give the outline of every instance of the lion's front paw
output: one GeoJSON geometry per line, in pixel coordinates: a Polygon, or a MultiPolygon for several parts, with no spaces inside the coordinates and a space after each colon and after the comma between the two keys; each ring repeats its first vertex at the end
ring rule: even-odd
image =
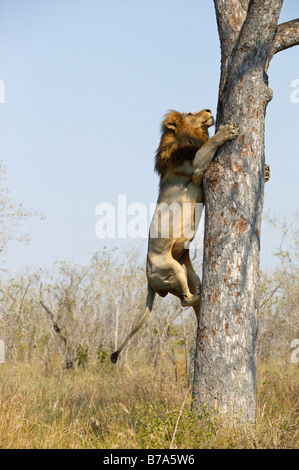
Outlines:
{"type": "Polygon", "coordinates": [[[270,169],[269,165],[265,164],[265,167],[264,180],[266,183],[270,178],[270,169]]]}
{"type": "Polygon", "coordinates": [[[233,123],[228,123],[228,124],[220,126],[219,129],[217,133],[223,140],[223,142],[229,141],[234,139],[238,136],[240,131],[237,125],[233,123]]]}

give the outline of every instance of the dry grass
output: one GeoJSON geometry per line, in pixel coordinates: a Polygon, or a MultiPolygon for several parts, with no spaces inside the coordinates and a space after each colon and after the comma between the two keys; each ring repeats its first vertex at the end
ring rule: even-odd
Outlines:
{"type": "Polygon", "coordinates": [[[0,448],[99,448],[106,449],[127,448],[160,449],[169,448],[180,411],[182,411],[175,436],[174,447],[191,449],[200,448],[297,448],[299,443],[298,365],[273,364],[261,365],[259,373],[258,412],[256,428],[240,429],[233,429],[228,425],[208,416],[196,419],[190,410],[190,393],[183,411],[182,406],[187,388],[164,378],[152,376],[152,372],[141,370],[135,371],[113,368],[107,363],[99,371],[91,368],[87,370],[59,371],[47,375],[40,366],[20,364],[15,366],[7,364],[0,366],[0,448]]]}

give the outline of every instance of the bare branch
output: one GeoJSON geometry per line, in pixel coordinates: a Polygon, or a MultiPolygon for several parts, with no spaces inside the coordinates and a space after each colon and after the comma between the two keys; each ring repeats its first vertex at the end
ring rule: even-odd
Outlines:
{"type": "Polygon", "coordinates": [[[53,327],[54,331],[58,334],[60,338],[67,347],[67,340],[65,336],[61,333],[61,329],[55,320],[55,317],[53,313],[49,308],[50,307],[46,306],[42,299],[42,283],[40,286],[40,303],[41,305],[48,314],[52,322],[53,327]]]}
{"type": "Polygon", "coordinates": [[[299,19],[295,19],[290,21],[283,23],[277,26],[277,29],[269,52],[268,57],[265,68],[267,72],[270,62],[275,54],[283,50],[285,50],[296,45],[299,45],[299,19]]]}
{"type": "Polygon", "coordinates": [[[174,442],[178,426],[183,410],[184,407],[186,402],[187,396],[191,388],[191,385],[187,390],[185,394],[185,395],[177,421],[175,427],[174,432],[173,434],[171,443],[169,448],[171,449],[175,448],[173,444],[174,444],[174,442]]]}
{"type": "Polygon", "coordinates": [[[283,23],[278,25],[276,34],[273,41],[273,55],[281,51],[289,48],[299,44],[299,18],[283,23]]]}
{"type": "Polygon", "coordinates": [[[40,303],[41,305],[48,314],[51,319],[54,331],[59,335],[60,339],[64,342],[65,346],[67,346],[67,341],[65,337],[61,332],[61,330],[54,318],[54,316],[50,309],[46,306],[42,300],[40,300],[40,303]]]}
{"type": "Polygon", "coordinates": [[[19,313],[17,317],[17,319],[18,321],[21,315],[22,315],[23,307],[23,303],[29,288],[31,284],[31,281],[29,280],[27,287],[26,287],[23,295],[21,299],[19,309],[19,313]]]}
{"type": "Polygon", "coordinates": [[[284,283],[285,282],[280,282],[278,286],[276,286],[268,297],[261,303],[260,302],[259,309],[261,310],[264,306],[265,305],[269,302],[276,292],[281,288],[284,283]]]}

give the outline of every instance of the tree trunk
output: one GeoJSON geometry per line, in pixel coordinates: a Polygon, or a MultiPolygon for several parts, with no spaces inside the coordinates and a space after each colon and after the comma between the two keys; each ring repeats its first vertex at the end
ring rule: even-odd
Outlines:
{"type": "MultiPolygon", "coordinates": [[[[283,0],[214,0],[221,46],[221,73],[216,128],[230,121],[236,123],[240,129],[240,135],[236,140],[226,144],[220,148],[214,160],[206,172],[204,180],[205,198],[205,231],[201,310],[198,328],[193,394],[194,411],[200,412],[203,407],[251,422],[255,422],[256,398],[256,356],[260,235],[264,187],[264,131],[266,107],[272,97],[272,92],[268,87],[266,70],[273,54],[279,51],[276,42],[281,43],[278,37],[277,23],[283,0]]],[[[290,39],[284,49],[298,43],[297,22],[290,39]]]]}

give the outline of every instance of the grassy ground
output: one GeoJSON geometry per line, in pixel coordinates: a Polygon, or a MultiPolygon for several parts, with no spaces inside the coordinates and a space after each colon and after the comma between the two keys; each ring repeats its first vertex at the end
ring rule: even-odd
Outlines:
{"type": "Polygon", "coordinates": [[[246,429],[234,429],[214,418],[204,417],[196,420],[190,410],[191,391],[188,395],[174,436],[174,431],[186,393],[186,387],[167,379],[151,375],[153,371],[142,371],[120,370],[107,364],[99,370],[91,370],[57,371],[49,374],[37,366],[21,364],[13,366],[8,364],[0,365],[0,448],[103,448],[107,449],[126,448],[160,449],[169,447],[174,437],[173,446],[180,449],[211,448],[299,448],[299,403],[298,366],[273,363],[260,365],[259,372],[257,425],[246,429]]]}

